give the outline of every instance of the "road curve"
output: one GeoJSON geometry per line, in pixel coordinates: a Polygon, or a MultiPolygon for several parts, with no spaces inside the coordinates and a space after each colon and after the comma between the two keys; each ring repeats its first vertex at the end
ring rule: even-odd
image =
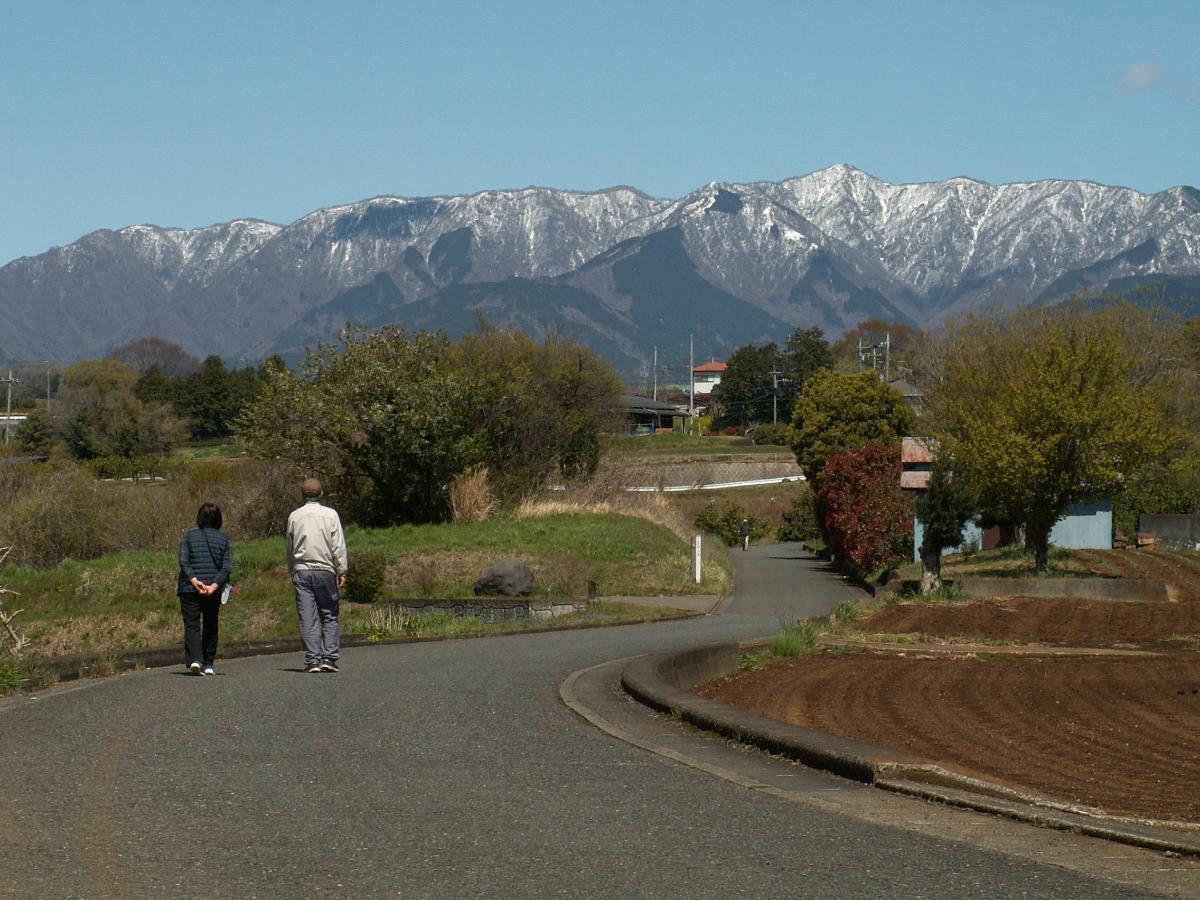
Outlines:
{"type": "MultiPolygon", "coordinates": [[[[681,622],[447,642],[391,645],[348,650],[341,675],[305,675],[296,656],[271,656],[218,662],[219,676],[200,679],[160,668],[0,703],[0,897],[505,897],[509,896],[790,897],[1132,896],[1129,888],[963,843],[767,797],[627,745],[593,728],[562,705],[556,689],[570,672],[620,657],[776,631],[781,621],[826,611],[856,592],[789,544],[736,552],[739,589],[726,614],[681,622]]],[[[805,770],[804,791],[872,791],[805,770]]]]}

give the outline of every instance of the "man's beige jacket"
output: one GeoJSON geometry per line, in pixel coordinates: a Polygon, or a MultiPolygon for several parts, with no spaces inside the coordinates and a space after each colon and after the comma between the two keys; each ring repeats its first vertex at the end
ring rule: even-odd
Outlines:
{"type": "Polygon", "coordinates": [[[343,529],[337,512],[315,500],[310,500],[289,515],[286,532],[287,554],[289,572],[297,570],[319,570],[332,572],[339,576],[345,575],[348,570],[348,561],[343,529]]]}

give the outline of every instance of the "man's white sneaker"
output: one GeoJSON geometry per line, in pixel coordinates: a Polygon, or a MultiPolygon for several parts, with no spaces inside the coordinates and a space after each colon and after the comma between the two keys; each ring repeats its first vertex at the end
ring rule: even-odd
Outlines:
{"type": "Polygon", "coordinates": [[[191,674],[198,675],[203,675],[202,666],[200,662],[193,661],[187,667],[191,674]]]}
{"type": "Polygon", "coordinates": [[[215,675],[215,670],[213,665],[206,665],[203,670],[203,675],[208,676],[215,675]]]}
{"type": "Polygon", "coordinates": [[[318,665],[313,665],[307,668],[307,673],[321,673],[321,667],[318,665]]]}

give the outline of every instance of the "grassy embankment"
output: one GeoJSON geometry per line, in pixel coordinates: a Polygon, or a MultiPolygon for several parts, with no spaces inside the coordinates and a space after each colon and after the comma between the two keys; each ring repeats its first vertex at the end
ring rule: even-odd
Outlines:
{"type": "MultiPolygon", "coordinates": [[[[672,532],[647,520],[619,515],[581,512],[538,517],[499,519],[471,525],[406,526],[386,529],[347,528],[351,565],[355,551],[370,547],[383,549],[389,561],[382,598],[421,597],[451,598],[471,596],[474,581],[489,564],[513,556],[529,564],[549,597],[584,597],[588,579],[596,582],[602,596],[621,596],[719,593],[730,586],[729,560],[716,554],[707,559],[704,585],[696,586],[689,577],[690,547],[672,532]]],[[[180,640],[179,613],[174,595],[177,564],[171,553],[118,553],[85,563],[69,561],[46,570],[8,566],[3,576],[6,585],[20,594],[10,605],[24,610],[17,621],[33,640],[30,653],[47,656],[169,644],[180,640]]],[[[240,590],[236,601],[222,613],[222,640],[291,635],[296,629],[293,599],[283,560],[283,540],[279,538],[235,544],[234,580],[240,590]]],[[[607,604],[591,611],[590,618],[633,621],[656,616],[651,611],[607,604]]],[[[343,629],[366,630],[376,616],[371,605],[343,605],[343,629]]]]}
{"type": "MultiPolygon", "coordinates": [[[[941,574],[943,579],[949,580],[965,577],[1035,577],[1033,556],[1025,551],[1023,545],[1018,544],[984,551],[943,555],[941,574]]],[[[1083,577],[1097,574],[1086,559],[1073,551],[1063,548],[1051,547],[1045,575],[1036,577],[1083,577]]],[[[905,580],[919,580],[922,572],[921,562],[909,562],[898,568],[899,575],[905,580]]]]}

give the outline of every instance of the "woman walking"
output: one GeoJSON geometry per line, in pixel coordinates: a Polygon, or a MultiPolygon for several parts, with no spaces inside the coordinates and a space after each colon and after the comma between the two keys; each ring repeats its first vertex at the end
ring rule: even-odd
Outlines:
{"type": "Polygon", "coordinates": [[[233,561],[232,549],[228,538],[221,532],[222,516],[220,508],[210,501],[200,505],[196,518],[196,527],[185,534],[180,544],[179,557],[178,595],[184,628],[184,665],[192,673],[198,675],[215,675],[214,664],[218,641],[218,623],[222,591],[229,582],[233,561]]]}

